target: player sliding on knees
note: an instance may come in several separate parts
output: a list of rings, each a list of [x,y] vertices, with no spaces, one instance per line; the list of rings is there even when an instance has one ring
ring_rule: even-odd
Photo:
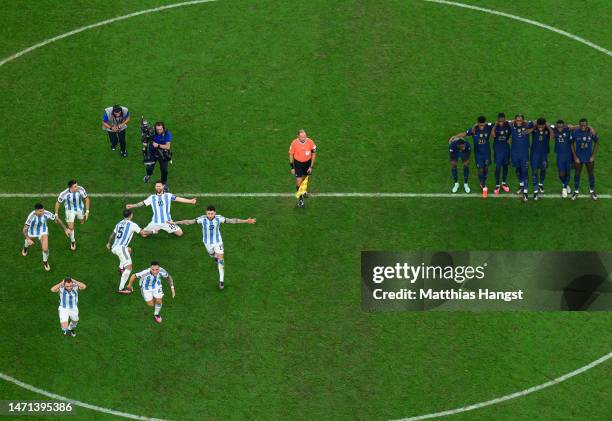
[[[214,259],[217,264],[219,273],[219,289],[224,289],[224,250],[223,243],[220,231],[220,225],[224,223],[235,224],[242,224],[244,223],[253,224],[257,223],[255,218],[242,219],[232,218],[228,218],[216,214],[215,206],[208,206],[206,210],[206,215],[202,215],[194,219],[173,222],[178,225],[183,225],[202,224],[203,242],[209,255]]]
[[[24,256],[28,255],[29,246],[34,245],[34,239],[39,239],[42,251],[42,260],[43,266],[46,271],[50,271],[50,266],[48,262],[49,253],[48,238],[48,228],[47,221],[52,220],[61,226],[68,237],[70,237],[72,230],[66,227],[62,221],[50,212],[45,210],[43,205],[39,203],[34,206],[34,210],[28,215],[22,231],[25,238],[22,254]]]
[[[78,299],[79,290],[83,290],[86,289],[86,285],[79,281],[70,277],[66,277],[66,278],[51,288],[50,291],[59,294],[60,301],[58,309],[61,328],[64,335],[76,336],[76,327],[79,320]]]
[[[88,220],[90,212],[90,199],[86,191],[83,187],[78,185],[76,180],[72,180],[68,181],[68,188],[60,193],[55,204],[55,218],[59,216],[59,210],[61,203],[64,203],[66,224],[72,231],[70,235],[70,250],[76,250],[76,245],[74,225],[75,217],[82,224]]]
[[[478,170],[478,176],[483,198],[488,198],[488,189],[486,185],[486,180],[488,173],[488,167],[491,160],[491,149],[489,140],[492,132],[493,125],[487,122],[485,116],[479,116],[475,125],[471,128],[450,138],[449,142],[472,135],[474,147],[474,153]]]
[[[153,213],[151,222],[145,227],[145,231],[156,235],[161,229],[169,233],[178,236],[182,236],[183,232],[180,227],[170,221],[172,221],[170,210],[172,201],[181,203],[196,204],[197,199],[188,199],[176,196],[168,192],[164,192],[164,183],[158,180],[155,184],[155,194],[150,196],[143,201],[133,204],[127,204],[125,209],[130,209],[145,206],[151,206]]]
[[[149,269],[147,269],[132,275],[127,288],[131,291],[132,289],[132,285],[137,278],[139,279],[139,284],[143,298],[147,305],[154,308],[154,320],[158,323],[162,323],[162,319],[160,313],[162,306],[162,299],[164,295],[161,279],[165,278],[170,286],[173,299],[175,295],[174,281],[170,275],[165,269],[161,267],[157,261],[152,261]]]
[[[317,150],[317,148],[313,140],[307,137],[306,132],[302,129],[298,131],[298,138],[294,139],[291,144],[289,150],[289,164],[291,169],[291,173],[296,177],[296,190],[298,193],[303,182],[307,182],[308,178],[311,174],[314,166]],[[307,193],[299,194],[297,206],[303,208],[305,203],[304,200],[307,196]]]
[[[116,225],[108,240],[106,247],[119,258],[119,265],[118,270],[121,275],[118,292],[124,294],[128,294],[132,292],[125,287],[132,269],[132,262],[131,255],[132,249],[128,246],[134,233],[139,234],[144,238],[151,233],[140,228],[136,223],[132,221],[134,213],[130,210],[124,210],[123,215],[124,219],[118,223]]]

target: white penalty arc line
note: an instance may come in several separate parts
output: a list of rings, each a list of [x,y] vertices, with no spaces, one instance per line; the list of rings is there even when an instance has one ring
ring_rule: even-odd
[[[139,420],[162,421],[168,421],[163,419],[140,416],[93,405],[83,402],[52,393],[23,382],[15,378],[0,372],[0,378],[6,381],[14,384],[22,388],[30,391],[34,393],[42,395],[52,399],[61,401],[92,410],[120,417]]]
[[[319,193],[309,193],[309,196],[315,198],[445,198],[482,198],[481,194],[471,193],[440,193],[396,192],[323,192]],[[295,193],[269,192],[186,192],[184,193],[175,193],[175,195],[185,197],[256,198],[276,198],[295,197]],[[103,192],[101,193],[90,193],[89,196],[96,198],[144,198],[150,193],[133,193]],[[6,193],[0,193],[0,198],[38,198],[57,197],[58,193]],[[496,196],[490,193],[489,198],[499,199],[500,198],[517,198],[521,196],[507,193]],[[562,198],[560,194],[540,194],[539,197],[547,199],[558,199]],[[599,194],[597,198],[604,199],[612,199],[612,195],[608,194]]]
[[[210,2],[216,0],[193,0],[144,10],[116,17],[81,27],[33,45],[12,55],[0,60],[0,67],[26,54],[44,46],[87,30],[138,16],[184,6],[195,5]],[[612,57],[612,52],[598,45],[578,36],[551,26],[529,19],[503,12],[456,2],[440,0],[422,0],[429,2],[470,9],[508,18],[539,27],[573,39]],[[580,369],[542,385],[500,398],[458,409],[406,419],[414,421],[424,419],[443,416],[475,409],[518,397],[559,383],[600,364],[611,357],[612,352]],[[0,378],[36,393],[55,399],[72,402],[76,405],[93,410],[127,418],[144,420],[155,419],[121,412],[73,400],[42,390],[1,373]],[[450,194],[439,193],[318,193],[319,197],[462,197],[478,197],[478,195]],[[293,195],[289,193],[210,193],[205,196],[232,197],[288,197]],[[48,197],[55,196],[55,194],[36,194],[1,193],[0,197]],[[101,193],[100,197],[127,197],[141,196],[134,193]],[[603,198],[609,198],[609,195],[599,195]]]
[[[542,384],[517,392],[487,401],[463,407],[450,410],[402,419],[397,421],[416,421],[452,415],[477,409],[496,404],[510,400],[527,395],[558,384],[587,371],[603,363],[612,358],[612,352],[611,352],[580,368]]]

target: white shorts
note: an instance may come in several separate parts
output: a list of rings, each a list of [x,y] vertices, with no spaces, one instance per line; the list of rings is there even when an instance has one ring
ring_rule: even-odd
[[[28,237],[32,239],[38,239],[40,240],[42,236],[48,236],[48,231],[46,232],[44,232],[38,235],[29,234],[28,232]]]
[[[161,286],[153,290],[146,290],[142,288],[141,287],[141,291],[144,301],[148,302],[152,300],[155,298],[162,298],[164,295],[162,287]]]
[[[163,224],[159,224],[152,222],[151,221],[144,229],[145,231],[152,232],[156,234],[161,230],[171,234],[181,230],[181,229],[178,225],[174,224],[165,223]]]
[[[208,244],[204,243],[204,245],[209,255],[213,256],[216,254],[223,254],[224,250],[223,243],[213,244]]]
[[[60,306],[59,308],[58,306],[59,316],[60,322],[67,322],[70,320],[69,319],[73,321],[79,321],[79,314],[78,307],[70,309],[68,308],[64,308]]]
[[[126,246],[116,246],[111,249],[111,250],[113,254],[117,255],[120,261],[119,268],[124,269],[127,265],[131,265],[132,263],[131,255],[128,247]]]
[[[84,218],[84,212],[82,211],[69,210],[65,210],[65,216],[66,222],[70,223],[74,223],[75,217],[81,222]]]

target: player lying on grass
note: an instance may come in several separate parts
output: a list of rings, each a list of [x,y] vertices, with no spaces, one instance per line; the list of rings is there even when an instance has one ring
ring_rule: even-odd
[[[463,168],[464,192],[470,193],[470,189],[468,183],[469,173],[469,169],[471,146],[465,139],[460,138],[450,142],[449,147],[449,157],[451,168],[451,174],[454,181],[454,185],[452,189],[453,194],[457,192],[459,188],[458,175],[457,168],[458,160],[461,159]]]
[[[579,126],[571,131],[572,151],[575,163],[574,192],[572,195],[572,200],[577,200],[579,193],[580,176],[584,165],[586,165],[589,177],[589,186],[591,198],[594,200],[598,199],[595,189],[595,177],[594,172],[595,160],[595,156],[598,150],[599,144],[599,139],[595,130],[589,126],[586,117],[579,120]]]
[[[546,119],[541,117],[537,119],[536,124],[532,132],[532,137],[530,153],[530,158],[533,182],[533,199],[538,200],[540,194],[544,193],[544,184],[548,162],[548,155],[550,148],[550,138],[555,136],[554,135],[552,128],[547,125]]]
[[[39,239],[41,245],[43,266],[46,271],[50,271],[50,266],[48,262],[49,253],[48,238],[48,226],[47,221],[52,220],[61,226],[67,236],[70,237],[72,230],[66,227],[62,221],[50,212],[45,210],[43,205],[38,203],[34,206],[34,210],[28,215],[22,231],[25,238],[22,254],[24,256],[28,255],[29,246],[34,245],[34,239]]]
[[[472,136],[474,147],[474,154],[478,171],[478,176],[483,198],[488,197],[488,189],[486,185],[486,180],[488,173],[488,167],[491,160],[490,138],[493,126],[492,124],[487,122],[485,116],[479,116],[476,123],[473,127],[450,138],[449,142],[468,136]]]
[[[169,233],[178,236],[183,236],[183,231],[176,224],[169,222],[172,220],[170,210],[172,201],[183,203],[196,204],[197,199],[188,199],[176,196],[168,192],[164,192],[164,183],[158,180],[155,184],[155,193],[144,200],[135,204],[127,204],[125,209],[130,209],[145,206],[151,206],[153,213],[152,220],[145,228],[146,231],[153,234],[157,234],[161,229]]]
[[[241,219],[233,218],[228,218],[216,214],[215,206],[208,206],[206,209],[206,214],[190,220],[182,220],[173,223],[180,225],[202,224],[203,243],[209,255],[214,259],[217,264],[219,273],[219,289],[224,289],[224,251],[223,242],[220,231],[220,225],[224,223],[235,224],[243,224],[241,223],[256,224],[256,218]]]
[[[497,120],[491,135],[493,139],[493,146],[495,166],[495,186],[494,195],[497,196],[500,192],[500,187],[506,194],[510,190],[507,184],[507,180],[510,156],[510,147],[509,143],[510,135],[510,125],[504,113],[499,113]],[[500,182],[500,174],[501,176],[501,185]]]
[[[72,180],[68,181],[68,188],[60,193],[55,204],[55,217],[59,217],[59,210],[61,203],[64,203],[66,224],[72,231],[70,235],[70,250],[76,250],[76,245],[74,225],[75,217],[82,224],[88,220],[90,212],[90,199],[86,191],[83,187],[78,185],[76,180]]]
[[[174,281],[170,275],[164,268],[160,267],[159,262],[155,261],[151,261],[150,268],[132,275],[130,278],[127,289],[132,292],[132,285],[137,278],[139,279],[139,284],[143,298],[147,305],[154,308],[154,320],[158,323],[162,323],[162,319],[160,313],[162,306],[162,299],[164,295],[161,279],[165,278],[170,286],[173,299],[175,295]]]
[[[79,281],[70,277],[66,277],[66,278],[51,288],[51,292],[59,294],[59,305],[58,309],[61,328],[64,335],[76,336],[76,327],[79,320],[78,299],[79,290],[83,290],[86,289],[86,285]]]
[[[305,177],[309,177],[312,172],[314,166],[317,150],[315,143],[307,137],[306,133],[303,129],[298,131],[298,138],[294,139],[291,144],[289,150],[289,164],[291,169],[291,173],[296,177],[296,191],[299,191],[301,185]],[[297,205],[299,208],[304,207],[304,201],[306,194],[299,196]]]
[[[121,275],[118,292],[125,294],[130,292],[125,287],[132,269],[132,265],[131,254],[132,250],[129,245],[134,233],[139,234],[144,238],[151,233],[140,228],[136,223],[132,221],[134,213],[130,210],[124,210],[123,215],[124,219],[116,224],[108,240],[106,247],[119,258],[119,265],[118,270]]]

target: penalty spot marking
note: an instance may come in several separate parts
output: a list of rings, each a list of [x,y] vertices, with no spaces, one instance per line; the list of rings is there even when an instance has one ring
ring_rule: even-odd
[[[93,405],[83,402],[52,393],[23,382],[15,378],[0,372],[0,378],[6,381],[14,384],[22,388],[30,391],[34,393],[42,395],[52,399],[70,403],[74,405],[78,406],[99,412],[126,418],[139,420],[162,421],[166,421],[166,420],[135,415],[127,413]]]
[[[144,10],[116,17],[81,27],[41,42],[0,60],[0,67],[26,54],[44,46],[87,30],[102,26],[133,17],[180,7],[205,3],[216,0],[193,0]],[[405,421],[413,421],[449,415],[476,409],[519,397],[559,383],[590,369],[602,363],[612,357],[612,353],[610,353],[579,369],[544,384],[496,399],[452,410],[405,419]],[[551,26],[529,19],[507,13],[481,7],[456,2],[441,0],[422,0],[429,2],[475,10],[508,18],[539,27],[573,39],[607,55],[612,57],[612,52],[598,45],[578,36]],[[0,378],[36,393],[55,399],[68,401],[85,408],[126,418],[143,420],[154,419],[121,412],[73,400],[42,390],[1,373]],[[443,193],[318,193],[318,197],[464,197],[480,197],[476,194],[472,195]],[[232,197],[288,197],[293,195],[289,193],[210,193],[205,196]],[[57,195],[45,194],[35,196],[25,193],[1,193],[0,197],[49,197]],[[105,197],[136,197],[136,194],[102,193],[97,196],[108,195]],[[609,195],[600,195],[601,198],[610,198]]]
[[[481,198],[481,195],[477,193],[465,194],[467,193],[421,193],[399,192],[322,192],[320,193],[310,193],[310,197],[329,198]],[[289,197],[295,197],[295,193],[263,192],[254,192],[250,193],[236,192],[186,192],[184,193],[173,193],[178,196],[197,197],[223,197],[236,198],[247,197],[263,198],[270,197],[274,198]],[[104,192],[102,193],[90,193],[89,196],[103,198],[144,198],[150,193],[126,193]],[[0,198],[28,198],[57,197],[58,193],[0,193]],[[509,198],[520,199],[519,195],[509,193],[496,196],[491,194],[489,198],[497,199],[502,198]],[[560,194],[541,194],[539,197],[549,199],[561,199]],[[604,199],[611,199],[612,195],[608,194],[600,194],[597,198]],[[581,199],[589,198],[588,194],[582,193]]]

